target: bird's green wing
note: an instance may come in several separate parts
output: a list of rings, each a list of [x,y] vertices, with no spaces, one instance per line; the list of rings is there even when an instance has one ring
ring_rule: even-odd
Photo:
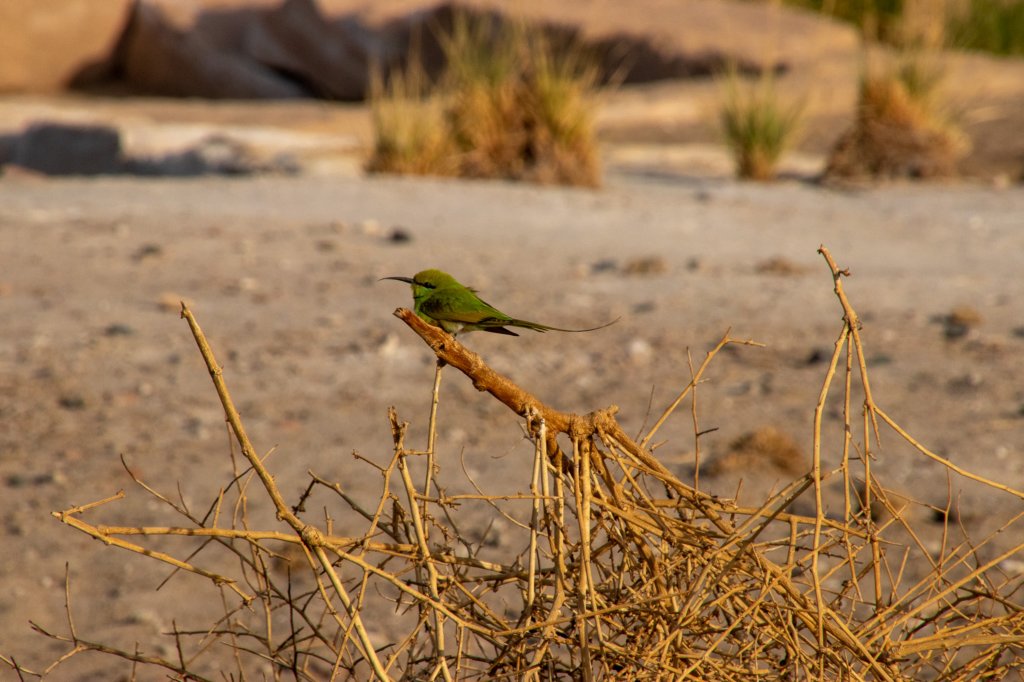
[[[472,289],[460,285],[435,289],[424,299],[418,303],[417,312],[428,317],[442,327],[454,332],[480,330],[516,336],[517,334],[505,327],[519,327],[538,331],[584,332],[603,328],[612,324],[617,320],[596,327],[584,329],[567,329],[510,317],[481,299]]]
[[[462,288],[449,292],[436,289],[420,306],[421,312],[437,321],[458,323],[482,329],[496,328],[509,323],[511,318],[480,299],[468,289]]]

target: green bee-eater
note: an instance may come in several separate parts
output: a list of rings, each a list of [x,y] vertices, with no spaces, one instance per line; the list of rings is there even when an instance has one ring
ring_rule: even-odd
[[[586,329],[565,329],[511,317],[498,310],[478,297],[475,290],[464,285],[447,273],[436,269],[428,269],[418,273],[412,278],[396,276],[381,278],[409,283],[412,289],[414,304],[414,311],[421,319],[454,335],[479,330],[515,336],[519,335],[504,327],[511,326],[525,328],[540,332],[550,331],[577,332],[593,331],[613,324],[616,320],[597,327]]]

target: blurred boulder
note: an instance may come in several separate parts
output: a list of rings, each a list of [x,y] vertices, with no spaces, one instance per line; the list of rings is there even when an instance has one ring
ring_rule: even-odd
[[[381,3],[358,0],[31,0],[0,0],[0,88],[24,90],[28,72],[38,71],[68,51],[77,56],[65,65],[61,80],[49,79],[51,89],[65,85],[180,97],[284,99],[309,96],[354,101],[367,94],[371,63],[385,72],[409,58],[409,45],[417,44],[428,75],[437,75],[442,60],[439,34],[451,29],[455,14],[464,12],[502,22],[518,16],[544,31],[556,46],[581,41],[609,79],[635,82],[711,75],[731,63],[744,73],[791,70],[807,63],[840,60],[845,66],[858,48],[856,32],[821,18],[765,3],[718,0],[645,0],[642,11],[614,0],[589,0],[585,3],[552,3],[548,0],[519,0],[513,12],[504,0],[390,0]],[[799,41],[779,37],[800,35]]]
[[[8,162],[24,168],[51,175],[93,175],[119,173],[122,168],[122,155],[120,133],[113,127],[98,125],[41,122],[32,125],[10,143]]]
[[[108,125],[43,121],[31,124],[20,133],[0,136],[0,165],[9,164],[15,167],[48,175],[90,175],[129,174],[153,176],[243,175],[256,174],[296,174],[300,169],[298,162],[289,154],[281,153],[271,156],[259,153],[241,140],[226,134],[209,135],[181,149],[153,156],[131,156],[123,150],[120,131]]]
[[[329,99],[354,100],[363,98],[367,90],[370,70],[367,38],[370,34],[356,22],[328,22],[312,0],[286,0],[280,7],[260,15],[245,27],[242,49],[245,55],[257,63],[274,71],[288,74],[319,96]]]
[[[220,48],[198,32],[183,30],[173,24],[157,6],[141,2],[136,5],[116,56],[117,70],[128,86],[148,93],[168,96],[220,98],[266,98],[283,99],[309,96],[309,92],[298,83],[239,54]]]
[[[133,0],[0,0],[0,92],[47,92],[61,90],[68,86],[74,76],[108,59],[124,29]]]
[[[158,176],[195,176],[212,174],[223,175],[246,175],[262,173],[284,174],[288,175],[298,173],[300,169],[298,162],[288,154],[279,154],[269,159],[263,158],[243,142],[228,135],[215,134],[204,137],[184,150],[153,157],[129,158],[125,164],[125,172],[139,175]]]

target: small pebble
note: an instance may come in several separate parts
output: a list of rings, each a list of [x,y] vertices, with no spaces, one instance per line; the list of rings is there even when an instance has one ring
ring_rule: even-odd
[[[158,257],[163,254],[163,248],[161,245],[154,243],[147,243],[137,249],[132,256],[132,259],[137,262],[140,262],[148,258]]]
[[[944,333],[947,339],[952,340],[961,338],[965,336],[973,329],[981,324],[982,318],[979,312],[973,308],[968,306],[957,306],[947,315],[942,318],[944,326]]]
[[[72,393],[73,394],[64,394],[58,398],[58,405],[63,408],[69,410],[80,410],[85,408],[85,400],[81,395]]]
[[[104,328],[104,335],[109,337],[122,336],[130,336],[134,334],[135,330],[127,324],[119,323],[113,323]]]
[[[412,235],[408,230],[400,226],[396,226],[392,230],[388,237],[388,241],[394,244],[404,244],[412,241]]]

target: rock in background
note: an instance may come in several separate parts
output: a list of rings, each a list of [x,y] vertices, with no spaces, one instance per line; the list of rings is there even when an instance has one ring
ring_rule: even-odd
[[[133,4],[131,0],[3,0],[0,4],[0,92],[50,92],[66,89],[75,75],[109,58],[125,28]]]
[[[838,58],[847,62],[859,43],[853,29],[815,16],[767,4],[721,0],[650,0],[643,13],[610,0],[557,4],[527,0],[512,7],[496,0],[462,3],[397,0],[370,4],[349,0],[201,0],[184,4],[175,0],[124,0],[114,3],[89,3],[85,0],[49,0],[44,4],[23,0],[10,0],[0,12],[0,46],[7,37],[14,59],[0,59],[0,90],[38,92],[70,86],[163,96],[246,99],[282,99],[309,97],[350,101],[365,98],[372,64],[385,70],[407,58],[411,42],[419,43],[429,71],[439,66],[438,37],[458,10],[533,22],[560,40],[575,39],[589,46],[601,61],[606,73],[629,83],[708,75],[733,62],[746,72],[766,68],[782,71]],[[60,69],[42,73],[56,58],[60,57]],[[798,34],[802,40],[780,40]]]

